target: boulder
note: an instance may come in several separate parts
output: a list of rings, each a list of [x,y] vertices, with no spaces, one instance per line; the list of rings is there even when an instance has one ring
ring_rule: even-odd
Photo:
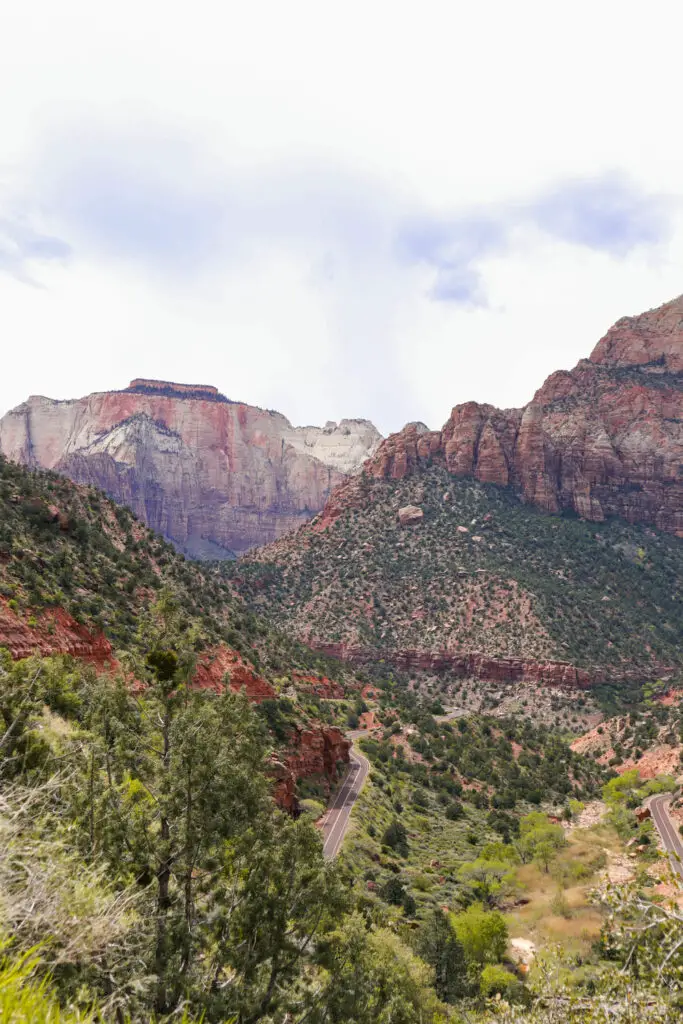
[[[408,505],[398,509],[398,519],[401,526],[415,525],[421,522],[424,517],[424,512],[419,506],[413,505]]]

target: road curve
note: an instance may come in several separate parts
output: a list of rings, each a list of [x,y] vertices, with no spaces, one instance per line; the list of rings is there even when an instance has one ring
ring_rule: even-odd
[[[369,761],[358,751],[352,748],[350,752],[350,768],[342,785],[327,812],[322,826],[323,840],[323,854],[326,859],[333,859],[338,853],[349,826],[351,811],[364,785],[370,766]],[[354,734],[350,734],[350,738],[354,738]]]
[[[668,808],[672,798],[671,794],[663,794],[653,797],[649,802],[649,806],[653,820],[661,839],[664,848],[668,854],[673,872],[683,879],[683,841],[669,814]]]

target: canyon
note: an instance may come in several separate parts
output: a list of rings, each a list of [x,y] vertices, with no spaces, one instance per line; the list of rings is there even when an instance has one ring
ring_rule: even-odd
[[[367,420],[345,420],[320,427],[294,427],[282,414],[226,399],[216,388],[203,385],[186,385],[137,378],[126,390],[97,393],[76,400],[58,401],[35,395],[0,419],[0,451],[8,458],[32,468],[52,469],[80,483],[99,487],[116,501],[131,508],[139,518],[173,542],[183,552],[193,558],[228,558],[277,538],[306,521],[322,508],[332,489],[360,467],[382,438]]]

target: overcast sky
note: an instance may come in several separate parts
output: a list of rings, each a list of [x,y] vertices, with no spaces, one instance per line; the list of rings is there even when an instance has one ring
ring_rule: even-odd
[[[474,399],[508,407],[525,403],[550,372],[576,364],[616,319],[658,305],[683,291],[683,145],[681,141],[681,14],[679,2],[479,2],[278,0],[274,2],[5,0],[0,18],[0,413],[36,393],[62,399],[125,386],[135,375],[214,385],[231,398],[278,409],[296,423],[321,423],[346,416],[371,418],[384,433],[417,419],[439,428],[455,403]]]

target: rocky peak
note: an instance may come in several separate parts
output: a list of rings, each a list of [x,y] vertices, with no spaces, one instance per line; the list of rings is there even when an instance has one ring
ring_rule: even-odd
[[[683,295],[658,309],[618,321],[597,345],[590,359],[584,359],[571,371],[559,371],[551,375],[523,410],[499,410],[487,404],[468,402],[454,407],[441,431],[426,431],[414,423],[383,440],[366,465],[366,473],[375,478],[402,479],[430,461],[459,476],[472,476],[483,482],[514,487],[524,500],[552,513],[569,508],[584,518],[599,521],[614,514],[683,536]],[[324,527],[350,503],[362,501],[362,490],[352,481],[330,499],[319,524]]]
[[[590,357],[591,362],[612,367],[623,367],[636,366],[644,368],[651,372],[683,373],[683,294],[665,304],[637,316],[621,318],[597,344]]]

